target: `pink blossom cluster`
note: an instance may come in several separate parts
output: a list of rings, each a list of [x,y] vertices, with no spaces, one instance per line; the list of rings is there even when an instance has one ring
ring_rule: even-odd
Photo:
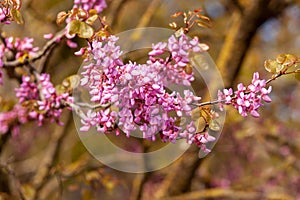
[[[69,93],[65,93],[58,95],[53,85],[50,81],[50,74],[42,74],[38,76],[38,77],[36,82],[33,82],[29,76],[23,76],[22,83],[19,88],[15,88],[16,95],[19,99],[19,104],[25,105],[25,108],[27,104],[28,112],[28,118],[32,120],[34,119],[38,120],[38,125],[42,125],[45,119],[50,119],[50,121],[54,121],[60,124],[59,119],[63,108],[62,101],[70,102],[74,101],[73,100]]]
[[[157,66],[162,70],[161,74],[164,80],[164,84],[172,83],[179,84],[189,85],[194,79],[193,73],[186,73],[185,68],[189,63],[189,52],[201,52],[207,50],[200,47],[199,42],[197,37],[196,37],[189,41],[188,37],[183,34],[177,39],[173,34],[168,40],[168,42],[161,42],[157,44],[153,44],[152,49],[149,53],[149,59],[147,63],[149,65],[162,65],[165,67]],[[161,56],[166,53],[167,53],[171,56],[165,59],[161,58]]]
[[[18,135],[19,133],[19,128],[20,124],[23,124],[27,122],[28,120],[27,116],[27,112],[26,108],[20,105],[21,104],[16,104],[12,110],[10,111],[4,112],[0,112],[0,134],[5,134],[9,131],[11,131],[12,135]]]
[[[227,105],[233,105],[243,117],[246,117],[249,113],[254,117],[259,117],[258,109],[263,105],[263,101],[268,103],[271,102],[271,97],[270,99],[269,95],[272,89],[270,85],[267,89],[266,86],[266,80],[262,79],[261,81],[259,78],[259,73],[257,72],[253,74],[253,76],[252,83],[246,87],[241,83],[237,85],[237,90],[233,93],[233,88],[225,89],[223,91],[218,91],[218,97],[219,101]],[[221,107],[222,109],[222,104]]]
[[[104,0],[74,0],[74,4],[73,8],[80,8],[86,11],[88,11],[92,9],[94,9],[98,12],[96,13],[101,13],[107,6],[106,1]]]
[[[115,43],[119,40],[114,35],[103,39],[103,41],[94,41],[88,50],[92,56],[92,61],[87,61],[87,63],[83,68],[81,85],[87,87],[91,97],[90,99],[95,105],[99,105],[100,111],[91,110],[87,112],[87,118],[82,120],[82,126],[81,131],[87,131],[92,127],[96,126],[98,131],[104,133],[115,129],[118,135],[121,130],[129,137],[131,132],[138,129],[143,133],[143,138],[155,140],[158,133],[163,141],[175,142],[179,139],[186,139],[189,144],[195,143],[203,149],[208,151],[204,144],[213,140],[213,137],[202,133],[196,133],[196,129],[193,122],[187,125],[180,125],[179,123],[182,117],[186,118],[190,118],[193,103],[198,103],[201,98],[196,96],[190,90],[185,90],[183,96],[178,92],[168,93],[166,89],[169,84],[188,85],[194,80],[193,73],[186,73],[185,68],[189,63],[189,52],[200,52],[204,51],[200,46],[197,38],[189,40],[187,36],[183,35],[178,38],[172,35],[166,43],[161,42],[153,45],[149,55],[149,60],[144,64],[139,64],[132,62],[124,64],[120,58],[122,53],[119,46]]]
[[[15,53],[15,59],[17,59],[25,55],[31,56],[35,54],[38,50],[39,49],[38,47],[34,47],[33,44],[34,39],[26,37],[22,39],[18,38],[10,37],[7,38],[5,38],[5,44],[1,44],[5,46],[4,51],[6,52],[10,51]]]
[[[20,58],[25,55],[29,56],[29,57],[34,55],[38,50],[38,47],[34,47],[33,44],[33,38],[30,38],[26,37],[23,39],[11,37],[7,37],[9,38],[5,38],[4,43],[0,44],[0,68],[4,67],[3,66],[3,59],[7,59],[8,58],[5,58],[6,53],[8,55],[13,54],[15,60],[16,59]],[[0,70],[0,84],[2,84],[2,74]]]

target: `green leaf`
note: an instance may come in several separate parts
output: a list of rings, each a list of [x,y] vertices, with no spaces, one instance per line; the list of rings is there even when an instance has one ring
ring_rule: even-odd
[[[271,74],[275,74],[281,71],[281,70],[285,67],[277,62],[278,61],[272,60],[266,60],[264,64],[264,66],[267,71],[273,73]]]
[[[90,38],[94,35],[94,31],[93,28],[84,22],[82,22],[78,20],[74,20],[70,22],[68,26],[68,33],[71,34],[76,34],[79,36],[77,37],[86,38]]]
[[[86,21],[87,24],[91,25],[98,19],[98,15],[93,15],[89,17]]]
[[[94,34],[94,29],[90,26],[84,22],[81,22],[80,24],[80,28],[78,34],[79,37],[84,38],[91,38]]]
[[[23,18],[19,10],[12,8],[10,10],[10,14],[12,17],[14,21],[16,21],[17,24],[22,24],[24,23]]]
[[[75,20],[71,21],[68,25],[68,33],[72,35],[73,34],[78,34],[80,30],[81,22],[78,20]]]
[[[296,60],[297,62],[297,57],[295,55],[291,54],[282,54],[278,56],[276,60],[278,63],[288,67],[294,64],[295,64]]]

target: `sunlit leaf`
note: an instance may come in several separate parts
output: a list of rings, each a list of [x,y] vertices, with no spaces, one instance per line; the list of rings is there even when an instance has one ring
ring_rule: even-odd
[[[64,87],[68,90],[72,90],[76,88],[80,85],[80,76],[78,75],[72,75],[68,77],[63,80],[62,85]]]
[[[78,20],[74,20],[70,22],[68,26],[68,33],[71,34],[76,34],[79,36],[77,37],[86,38],[90,38],[94,35],[94,31],[93,28],[84,22],[82,22]]]
[[[297,60],[298,59],[297,56],[296,56],[292,54],[283,54],[279,55],[276,59],[276,61],[280,64],[287,66],[290,66],[294,64]]]
[[[81,22],[78,20],[75,20],[71,21],[68,25],[68,33],[72,35],[73,34],[78,34],[80,30]]]
[[[57,16],[56,23],[58,24],[62,24],[65,20],[68,15],[66,12],[62,11],[63,12],[59,12]]]
[[[22,24],[24,23],[23,18],[19,10],[17,9],[11,8],[10,11],[10,13],[14,21],[16,21],[17,24]]]
[[[84,22],[80,22],[80,28],[78,33],[77,33],[79,37],[84,38],[91,38],[94,34],[94,29],[90,26]]]
[[[209,125],[209,129],[211,129],[213,131],[220,131],[221,128],[219,123],[215,120],[211,120],[210,124]]]
[[[98,15],[93,15],[89,17],[86,21],[87,24],[92,25],[93,25],[94,22],[98,19]]]
[[[283,64],[286,58],[286,55],[285,54],[281,54],[277,56],[276,60],[279,64]]]
[[[206,127],[206,122],[204,118],[202,117],[198,118],[195,122],[196,132],[203,132]]]
[[[273,73],[271,74],[275,74],[281,71],[281,70],[285,67],[277,62],[278,61],[272,60],[266,60],[264,64],[264,66],[267,71]]]

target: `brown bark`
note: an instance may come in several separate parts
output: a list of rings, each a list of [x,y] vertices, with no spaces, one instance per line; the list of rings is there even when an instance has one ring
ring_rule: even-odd
[[[221,52],[218,59],[217,64],[223,76],[224,82],[226,87],[231,86],[236,78],[238,74],[245,56],[249,48],[251,41],[259,26],[263,24],[266,20],[279,14],[289,5],[293,2],[289,1],[273,0],[253,0],[250,4],[238,10],[233,14],[231,26],[226,36]],[[183,155],[181,159],[173,167],[162,183],[160,188],[155,195],[157,199],[173,196],[183,193],[189,190],[191,182],[195,172],[202,161],[198,157],[198,151],[192,147],[190,151]],[[241,1],[239,5],[245,6]]]
[[[243,61],[250,46],[251,41],[256,32],[260,25],[261,25],[270,18],[278,15],[292,2],[278,0],[274,1],[266,0],[256,0],[250,5],[243,9],[243,13],[235,12],[232,17],[232,22],[231,27],[228,32],[224,44],[217,61],[217,65],[219,68],[223,77],[226,87],[230,87],[234,81],[238,74],[241,67]]]
[[[194,175],[194,173],[200,164],[202,160],[198,158],[198,153],[199,149],[197,147],[193,146],[180,158],[180,160],[175,163],[172,167],[161,185],[159,190],[155,193],[155,199],[160,199],[164,197],[178,195],[188,191],[191,185],[191,181]]]

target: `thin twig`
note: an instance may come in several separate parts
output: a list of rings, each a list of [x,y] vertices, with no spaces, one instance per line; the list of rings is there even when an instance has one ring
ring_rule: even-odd
[[[102,104],[90,105],[92,104],[82,102],[78,102],[75,104],[81,107],[84,107],[92,109],[96,109],[101,108],[105,109],[109,107],[111,105],[110,103]]]
[[[267,80],[266,83],[267,84],[269,84],[271,82],[284,75],[288,75],[293,74],[300,73],[300,72],[296,71],[291,71],[293,72],[281,72],[277,74],[273,77]]]
[[[89,119],[88,118],[84,112],[82,110],[80,106],[73,103],[62,100],[62,104],[66,106],[67,107],[72,108],[72,111],[76,111],[75,112],[81,119],[85,120]]]

